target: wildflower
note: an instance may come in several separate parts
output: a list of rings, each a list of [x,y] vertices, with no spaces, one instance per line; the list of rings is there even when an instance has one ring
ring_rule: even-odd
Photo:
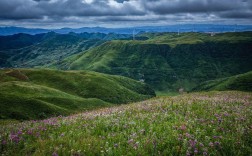
[[[115,145],[114,143],[114,147],[117,148],[118,146],[117,142]]]
[[[214,145],[211,141],[209,144],[210,147],[213,147]]]
[[[129,141],[128,139],[128,144],[134,143],[132,142],[135,140],[131,139]]]
[[[59,155],[55,152],[53,152],[52,156],[57,156]]]
[[[136,142],[133,147],[135,150],[139,147],[138,146],[139,142]]]
[[[186,137],[190,138],[192,136],[188,133],[186,133]]]
[[[27,132],[27,134],[31,135],[33,132],[33,131],[29,129]]]
[[[208,155],[207,152],[203,152],[203,155],[206,156]]]
[[[219,144],[221,143],[216,141],[214,144],[217,146],[221,145]]]
[[[187,151],[186,156],[190,156],[191,155],[189,151]]]
[[[196,154],[198,153],[198,149],[196,147],[194,150],[195,155]]]
[[[19,142],[21,139],[18,135],[11,133],[10,136],[10,140],[16,143],[20,143]]]
[[[2,140],[2,145],[6,145],[7,143],[7,141],[6,140]]]
[[[20,130],[16,133],[19,135],[23,134],[22,133],[22,131]]]
[[[196,140],[189,140],[189,145],[192,147],[196,147],[194,146],[198,143],[197,142]]]
[[[183,132],[184,131],[186,130],[186,126],[185,125],[181,125],[180,128]]]

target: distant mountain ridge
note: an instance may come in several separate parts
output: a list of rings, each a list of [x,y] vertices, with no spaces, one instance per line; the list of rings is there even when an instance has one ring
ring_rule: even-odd
[[[180,24],[182,25],[178,25],[156,26],[149,26],[121,28],[114,28],[96,27],[92,27],[72,28],[50,29],[31,28],[17,27],[0,27],[0,35],[4,36],[9,35],[11,35],[20,33],[35,34],[45,33],[53,31],[57,33],[64,34],[71,33],[69,32],[81,33],[85,32],[92,33],[100,32],[101,33],[107,33],[105,34],[111,33],[128,34],[132,34],[134,30],[136,33],[143,32],[196,32],[235,32],[248,31],[252,31],[252,25],[225,25],[203,24]]]
[[[60,60],[64,58],[72,55],[86,50],[92,47],[97,46],[104,42],[108,40],[121,39],[126,39],[130,37],[130,35],[124,34],[119,34],[111,33],[107,34],[101,33],[77,33],[61,34],[53,32],[44,33],[33,35],[20,33],[18,34],[7,36],[0,36],[0,67],[31,67],[48,65],[51,63],[55,63]]]

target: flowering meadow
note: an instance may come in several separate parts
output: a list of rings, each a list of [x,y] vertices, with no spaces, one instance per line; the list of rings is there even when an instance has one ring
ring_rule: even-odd
[[[79,156],[86,155],[226,155],[230,156],[235,155],[252,155],[252,93],[232,91],[233,92],[219,92],[197,93],[185,94],[173,97],[159,97],[149,100],[137,103],[106,108],[86,112],[66,117],[61,116],[38,121],[27,121],[20,123],[16,123],[2,124],[0,128],[0,152],[2,156],[13,155],[46,155],[50,156],[67,155]]]

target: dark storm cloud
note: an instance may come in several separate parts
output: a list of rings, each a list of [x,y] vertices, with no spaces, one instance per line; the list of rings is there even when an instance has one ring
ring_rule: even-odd
[[[96,22],[123,21],[136,22],[134,21],[153,22],[153,21],[162,22],[172,20],[173,22],[180,21],[188,21],[192,20],[197,21],[204,21],[208,20],[215,21],[228,20],[233,19],[231,20],[241,19],[251,23],[252,7],[252,0],[0,0],[0,24],[6,21],[10,22],[18,20],[24,22],[32,22],[36,23],[36,18],[38,23],[47,22],[51,23],[74,22],[78,23],[83,22]]]
[[[131,1],[129,0],[114,0],[118,2],[118,3],[122,3],[126,1]]]
[[[237,18],[250,18],[250,16],[252,9],[252,1],[250,0],[157,0],[159,1],[151,0],[143,0],[142,2],[146,9],[147,10],[154,12],[155,14],[164,15],[171,14],[186,13],[195,14],[202,13],[215,14],[215,15],[220,17]]]
[[[182,13],[194,13],[211,12],[215,12],[231,10],[236,9],[234,8],[239,7],[241,6],[237,5],[237,0],[223,0],[225,1],[217,0],[186,0],[188,1],[182,0],[161,0],[157,1],[150,1],[146,3],[145,4],[146,8],[151,11],[155,12],[157,14],[163,14]]]
[[[133,5],[134,4],[126,0],[108,1],[110,0],[11,0],[13,1],[7,0],[0,0],[0,18],[9,19],[19,19],[40,18],[45,16],[48,17],[65,17],[74,16],[78,17],[85,16],[109,16],[114,15],[112,16],[131,15],[141,15],[145,14],[144,10],[141,10]],[[15,1],[15,3],[12,2]]]
[[[27,3],[27,4],[22,0],[15,0],[15,3],[12,2],[14,1],[6,0],[1,0],[0,3],[0,20],[1,18],[4,19],[38,19],[42,17],[41,15],[43,11],[42,10],[38,8],[34,8],[33,6],[35,2]]]
[[[248,12],[240,11],[237,11],[233,12],[224,12],[219,15],[220,17],[225,18],[231,18],[236,19],[234,18],[247,19],[252,19],[252,11],[246,11]]]

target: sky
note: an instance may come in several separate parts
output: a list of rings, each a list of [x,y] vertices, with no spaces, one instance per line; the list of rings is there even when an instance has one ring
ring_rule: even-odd
[[[252,25],[252,0],[0,0],[0,26],[18,26],[25,27],[48,28],[56,28],[69,27],[73,28],[84,27],[93,27],[97,26],[104,27],[122,27],[145,26],[156,26],[180,24],[237,24]]]

